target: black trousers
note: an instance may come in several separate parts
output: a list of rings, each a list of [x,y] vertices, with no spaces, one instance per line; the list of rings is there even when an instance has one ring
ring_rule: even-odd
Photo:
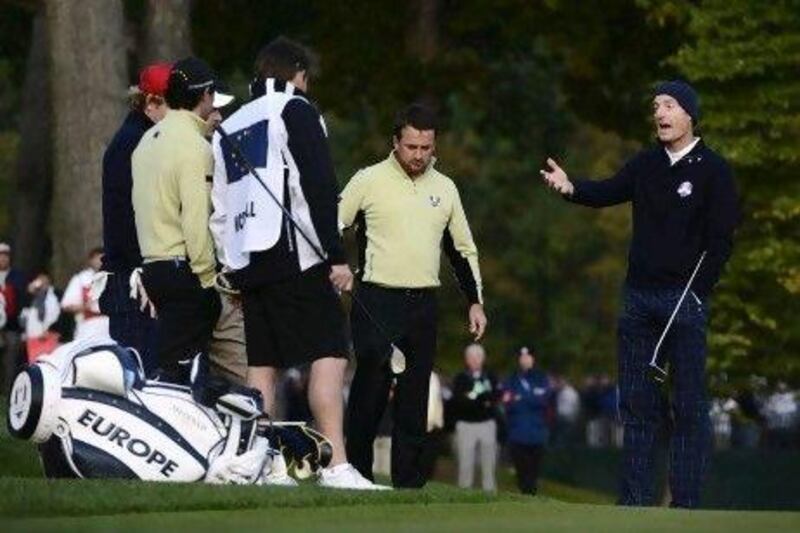
[[[358,296],[406,357],[406,370],[398,376],[393,403],[393,418],[391,468],[393,486],[417,489],[427,482],[422,463],[427,441],[427,412],[429,384],[436,347],[437,300],[433,289],[389,289],[365,283],[358,288]],[[380,421],[387,404],[389,391],[393,377],[389,365],[389,344],[367,318],[359,305],[354,304],[351,321],[357,368],[351,387],[346,417],[347,437],[346,450],[349,461],[368,479],[372,479],[373,444]]]
[[[169,381],[180,383],[188,379],[188,365],[180,365],[179,362],[189,360],[199,353],[207,353],[207,348],[221,310],[221,302],[218,293],[212,288],[204,289],[186,261],[178,260],[151,262],[144,265],[142,280],[148,295],[156,307],[157,315],[157,341],[156,350],[160,375]]]
[[[544,448],[540,445],[528,445],[524,444],[510,443],[510,450],[516,473],[518,488],[524,494],[536,494],[539,474],[539,468]]]

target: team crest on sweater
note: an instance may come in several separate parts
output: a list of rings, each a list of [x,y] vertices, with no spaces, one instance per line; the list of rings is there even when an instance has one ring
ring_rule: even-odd
[[[432,207],[437,207],[439,206],[441,201],[441,197],[440,196],[430,195],[429,198],[430,204],[431,202]]]
[[[687,197],[692,194],[693,187],[691,182],[687,181],[681,183],[677,191],[678,195],[683,198]]]

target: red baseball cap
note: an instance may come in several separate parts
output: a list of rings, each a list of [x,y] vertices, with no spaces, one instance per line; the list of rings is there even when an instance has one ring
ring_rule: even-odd
[[[145,67],[140,71],[138,88],[142,93],[163,96],[167,89],[170,73],[172,68],[172,64],[166,63],[156,63]]]

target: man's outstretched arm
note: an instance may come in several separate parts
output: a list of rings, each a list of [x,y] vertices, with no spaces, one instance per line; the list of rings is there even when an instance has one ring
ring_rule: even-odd
[[[634,172],[635,158],[627,163],[618,173],[608,179],[596,181],[592,180],[578,180],[572,181],[563,169],[550,157],[547,161],[548,169],[539,170],[543,180],[550,188],[560,193],[566,200],[591,207],[603,207],[615,205],[631,200],[633,196],[635,171]]]

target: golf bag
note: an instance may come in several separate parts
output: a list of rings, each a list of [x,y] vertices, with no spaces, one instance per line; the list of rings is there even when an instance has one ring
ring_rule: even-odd
[[[273,424],[260,410],[260,396],[254,391],[242,388],[220,395],[212,409],[196,402],[189,387],[156,381],[146,381],[138,355],[134,350],[122,347],[107,339],[68,343],[26,368],[16,377],[9,397],[8,428],[13,437],[37,442],[46,477],[115,478],[157,481],[255,484],[263,482],[271,470],[272,458],[281,452],[300,474],[309,474],[330,460],[330,443],[321,435],[302,424]]]

